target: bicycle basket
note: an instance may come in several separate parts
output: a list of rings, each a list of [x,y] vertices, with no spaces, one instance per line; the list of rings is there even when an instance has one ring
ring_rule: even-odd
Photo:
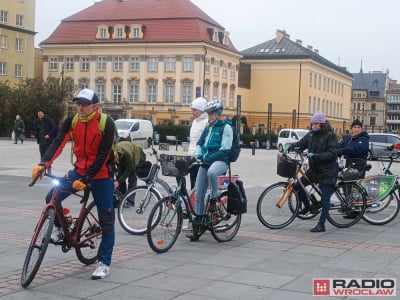
[[[152,164],[150,161],[142,161],[133,169],[135,169],[135,173],[137,176],[139,178],[143,180],[147,180],[151,170]]]
[[[192,157],[190,156],[176,155],[160,154],[160,161],[162,173],[162,175],[167,176],[171,176],[176,177],[181,176],[185,176],[188,174],[189,168],[192,162]]]
[[[294,176],[299,162],[298,160],[293,159],[285,154],[279,154],[277,158],[277,174],[280,176],[284,177],[289,178]]]

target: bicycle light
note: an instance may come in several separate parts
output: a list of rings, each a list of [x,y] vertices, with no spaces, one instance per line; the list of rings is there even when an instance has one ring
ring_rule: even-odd
[[[52,181],[54,186],[58,186],[60,183],[61,182],[57,179],[53,179],[53,181]]]

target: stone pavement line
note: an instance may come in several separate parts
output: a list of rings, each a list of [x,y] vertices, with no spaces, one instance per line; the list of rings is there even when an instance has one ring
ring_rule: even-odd
[[[351,242],[345,242],[333,240],[326,240],[318,238],[313,238],[301,237],[290,235],[284,235],[255,232],[239,231],[237,236],[250,237],[261,239],[265,239],[282,242],[283,241],[287,242],[319,246],[330,247],[334,248],[355,249],[369,250],[375,252],[379,251],[380,252],[389,253],[400,254],[400,248],[388,246],[383,246],[371,244],[367,244]]]
[[[82,273],[88,271],[88,268],[93,268],[93,265],[87,266],[81,263],[76,259],[72,260],[66,261],[50,266],[42,267],[39,270],[30,286],[37,286],[41,284],[50,282],[54,280],[63,278],[69,275]],[[20,271],[0,277],[0,297],[16,290],[23,289],[20,285],[21,272]],[[119,247],[115,247],[113,254],[113,262],[116,263],[137,257],[142,256],[151,252],[150,250],[136,250]]]

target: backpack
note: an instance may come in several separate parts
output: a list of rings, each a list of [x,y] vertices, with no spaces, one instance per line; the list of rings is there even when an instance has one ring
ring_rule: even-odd
[[[233,135],[232,146],[229,155],[229,161],[231,162],[236,162],[240,154],[241,149],[240,146],[240,140],[239,135],[233,126],[230,127],[232,127]],[[222,136],[225,126],[220,126],[220,132],[221,136]]]

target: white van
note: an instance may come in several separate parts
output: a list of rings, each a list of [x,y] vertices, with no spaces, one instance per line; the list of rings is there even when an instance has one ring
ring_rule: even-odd
[[[132,141],[138,144],[144,148],[147,148],[148,146],[147,142],[148,138],[153,138],[153,127],[152,123],[148,120],[136,119],[119,119],[115,121],[117,127],[120,140],[125,140]]]
[[[283,152],[283,150],[286,144],[290,144],[291,143],[296,142],[306,135],[309,131],[310,130],[298,129],[294,129],[288,128],[290,129],[282,129],[279,133],[278,138],[277,145],[279,152]]]

